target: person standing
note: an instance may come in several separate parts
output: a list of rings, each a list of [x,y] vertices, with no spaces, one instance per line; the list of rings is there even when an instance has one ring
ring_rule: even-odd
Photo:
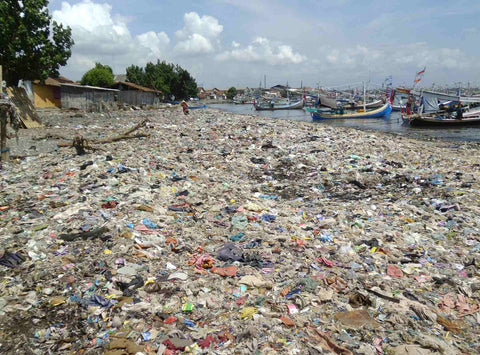
[[[463,111],[461,103],[460,102],[457,104],[456,115],[456,119],[461,120],[463,119]]]
[[[181,105],[183,109],[183,113],[186,115],[190,114],[189,113],[189,111],[188,104],[186,103],[187,102],[183,100],[181,103]]]

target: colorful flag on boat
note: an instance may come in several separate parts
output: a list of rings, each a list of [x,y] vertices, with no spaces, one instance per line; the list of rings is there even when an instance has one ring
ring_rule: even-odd
[[[417,73],[416,74],[414,81],[414,85],[421,81],[422,78],[424,73],[425,73],[426,67],[423,67],[425,68]]]

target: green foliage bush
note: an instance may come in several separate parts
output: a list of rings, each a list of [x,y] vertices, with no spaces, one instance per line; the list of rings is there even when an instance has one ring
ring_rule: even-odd
[[[114,81],[114,77],[112,69],[107,65],[103,65],[97,62],[94,68],[91,69],[84,74],[81,80],[81,85],[87,85],[103,87],[109,87],[113,85]]]

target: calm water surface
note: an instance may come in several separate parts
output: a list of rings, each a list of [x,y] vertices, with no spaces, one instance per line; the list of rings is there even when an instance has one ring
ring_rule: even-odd
[[[388,118],[380,119],[352,119],[336,120],[315,121],[315,124],[323,124],[335,126],[353,127],[354,128],[391,132],[402,135],[423,138],[438,138],[443,140],[456,141],[467,141],[480,142],[480,126],[474,127],[442,128],[417,128],[404,125],[399,112],[393,112]],[[250,114],[277,119],[282,119],[312,122],[310,114],[304,110],[255,111],[252,105],[218,104],[209,105],[209,107],[229,112],[241,114]]]

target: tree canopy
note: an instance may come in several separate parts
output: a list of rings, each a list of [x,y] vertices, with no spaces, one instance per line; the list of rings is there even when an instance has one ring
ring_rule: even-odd
[[[107,65],[103,65],[97,62],[94,68],[91,69],[84,74],[81,80],[81,85],[87,85],[105,87],[110,87],[114,82],[114,77],[113,72],[111,67]]]
[[[50,76],[58,76],[59,67],[66,64],[68,59],[71,55],[71,48],[74,43],[71,37],[71,29],[58,24],[52,20],[47,8],[48,0],[0,0],[0,63],[3,67],[4,79],[9,86],[17,86],[19,79],[30,80],[43,80]]]
[[[128,81],[142,86],[147,86],[145,80],[145,73],[144,69],[140,67],[135,65],[131,65],[131,66],[126,68],[126,77]]]
[[[126,68],[127,78],[129,82],[159,90],[166,96],[174,95],[178,99],[183,99],[196,96],[197,94],[197,84],[195,80],[188,71],[179,66],[163,61],[157,61],[156,65],[150,62],[146,64],[145,69],[135,65]]]
[[[226,97],[231,100],[237,95],[237,91],[235,87],[231,87],[227,90],[226,95]]]

